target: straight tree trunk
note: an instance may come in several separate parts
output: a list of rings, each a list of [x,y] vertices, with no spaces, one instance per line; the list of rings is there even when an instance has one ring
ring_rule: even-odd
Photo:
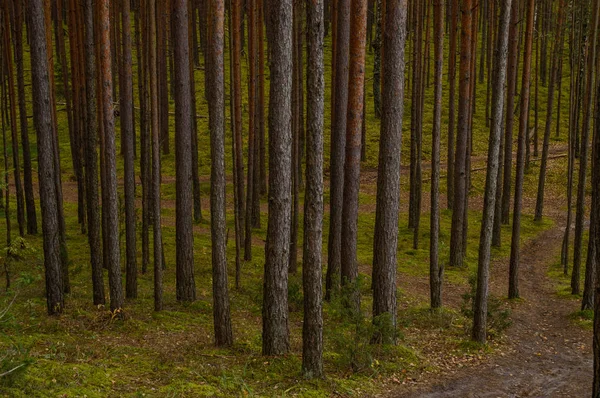
[[[265,71],[264,28],[263,26],[265,18],[264,13],[264,1],[259,1],[257,5],[257,19],[258,59],[258,100],[257,107],[259,135],[259,153],[260,181],[260,195],[263,196],[267,194],[266,152],[265,115],[264,109],[265,99]],[[256,202],[260,203],[258,198]],[[260,217],[260,211],[257,216]],[[257,220],[260,222],[260,218]]]
[[[99,12],[98,17],[100,37],[99,47],[100,69],[100,77],[102,84],[101,100],[103,104],[103,121],[105,144],[104,164],[106,172],[106,197],[108,201],[103,204],[103,211],[107,214],[105,235],[107,236],[107,251],[104,255],[107,257],[110,295],[110,310],[118,314],[123,308],[123,290],[121,278],[120,257],[118,208],[117,183],[115,133],[115,120],[114,122],[111,58],[110,27],[109,8],[110,4],[109,0],[99,0],[97,3]]]
[[[174,0],[171,4],[172,8],[173,28],[172,35],[174,42],[179,44],[174,46],[174,68],[175,130],[176,186],[176,296],[178,301],[192,302],[196,299],[194,271],[193,238],[192,154],[192,118],[196,116],[192,112],[192,104],[190,86],[190,55],[188,43],[188,0]],[[212,72],[212,65],[209,64],[208,72]]]
[[[381,119],[381,65],[382,43],[382,0],[374,0],[375,14],[374,18],[375,28],[375,34],[374,39],[371,44],[374,54],[373,84],[374,111],[377,118]]]
[[[234,183],[234,188],[236,192],[236,208],[239,227],[236,233],[236,239],[239,239],[239,249],[241,250],[242,242],[245,242],[244,236],[245,220],[244,191],[243,149],[242,130],[242,95],[241,72],[241,18],[242,6],[241,0],[233,0],[231,9],[232,29],[232,85],[233,89],[232,102],[232,124],[234,148],[234,164],[236,180]],[[236,275],[236,287],[240,288],[240,268],[238,265]]]
[[[566,5],[566,0],[560,0],[558,8],[558,14],[557,25],[555,29],[555,39],[553,53],[552,63],[548,88],[548,94],[547,111],[541,160],[536,203],[535,215],[534,220],[538,221],[542,220],[544,199],[547,162],[549,153],[549,145],[552,123],[552,119],[555,91],[555,87],[558,77],[558,66],[559,60],[562,54],[563,40],[563,22]]]
[[[27,234],[37,234],[38,228],[35,202],[32,178],[32,165],[27,116],[27,112],[25,88],[25,80],[23,52],[23,7],[20,1],[14,1],[15,25],[14,29],[15,35],[15,48],[14,46],[17,77],[17,87],[21,136],[21,142],[23,157],[23,167],[24,187],[27,222]]]
[[[532,53],[533,28],[535,7],[534,0],[529,0],[527,19],[526,36],[522,81],[520,112],[520,122],[518,142],[515,190],[513,217],[513,225],[509,271],[509,285],[508,298],[519,298],[518,278],[520,247],[520,238],[521,210],[523,194],[523,184],[525,168],[525,160],[526,132],[529,120],[529,111]]]
[[[344,193],[344,168],[346,139],[345,141],[346,130],[348,99],[349,54],[350,32],[350,0],[336,0],[336,9],[337,19],[335,23],[337,28],[335,42],[335,78],[334,107],[332,111],[332,124],[330,158],[330,217],[328,247],[328,265],[326,279],[326,298],[329,299],[339,291],[341,281],[342,231],[342,213]]]
[[[469,127],[469,117],[471,106],[471,61],[472,11],[473,5],[472,0],[462,0],[461,50],[460,57],[459,99],[458,112],[458,123],[454,178],[454,196],[451,235],[450,258],[450,266],[462,267],[464,262],[464,240],[463,231],[466,227],[466,218],[467,166]]]
[[[151,198],[153,229],[154,280],[154,307],[155,311],[161,311],[163,307],[163,262],[162,239],[160,183],[161,182],[160,167],[160,123],[159,102],[157,46],[157,26],[156,22],[157,0],[148,0],[149,16],[149,62],[151,117],[152,146],[151,147],[152,156],[151,187]]]
[[[256,81],[257,68],[256,59],[256,34],[255,30],[256,24],[256,2],[260,0],[248,0],[248,6],[249,10],[248,15],[248,47],[249,55],[248,59],[249,65],[248,78],[249,82],[248,105],[249,112],[248,135],[248,154],[247,185],[245,211],[246,216],[245,221],[245,232],[244,259],[248,261],[252,260],[252,228],[253,226],[252,213],[254,201],[254,159],[256,151],[255,149],[256,117],[256,96],[257,98]]]
[[[344,171],[344,193],[342,213],[342,241],[344,245],[341,258],[342,284],[351,286],[351,297],[349,297],[349,305],[355,310],[360,309],[360,293],[355,285],[358,275],[357,249],[358,227],[358,214],[360,179],[361,136],[365,72],[367,6],[365,0],[352,0],[350,11],[350,45],[349,58],[347,126]]]
[[[17,118],[16,111],[17,106],[16,101],[16,97],[14,88],[15,82],[11,48],[10,21],[10,15],[8,2],[5,2],[3,9],[4,19],[4,50],[6,70],[8,88],[7,92],[9,101],[10,116],[11,136],[13,163],[13,168],[17,205],[17,218],[20,236],[24,236],[25,232],[25,208],[23,187],[21,181],[18,136]]]
[[[64,305],[61,264],[57,194],[56,193],[53,141],[52,106],[51,98],[50,75],[48,63],[48,51],[47,47],[43,0],[30,0],[28,6],[31,37],[32,78],[34,117],[35,128],[37,133],[40,200],[42,219],[43,243],[45,274],[45,286],[47,302],[47,310],[49,315],[56,315],[62,312]]]
[[[600,1],[594,0],[591,20],[592,24],[589,31],[586,74],[586,82],[583,106],[583,123],[581,133],[581,145],[579,161],[579,174],[578,178],[576,212],[574,240],[574,252],[571,285],[572,294],[576,295],[580,293],[580,274],[583,239],[583,234],[585,211],[585,192],[587,184],[587,171],[589,140],[593,100],[593,89],[596,87],[594,70],[596,69],[597,35],[600,12]]]
[[[447,201],[448,209],[453,209],[455,191],[454,193],[455,175],[455,130],[456,124],[455,120],[456,110],[456,66],[457,44],[458,40],[457,35],[458,30],[459,0],[448,0],[451,4],[451,17],[449,41],[449,64],[448,68],[449,82],[449,111],[447,157]]]
[[[323,376],[323,352],[322,253],[323,217],[323,143],[325,91],[323,46],[324,38],[324,13],[323,0],[317,0],[306,3],[307,15],[307,88],[306,187],[304,206],[303,290],[304,294],[304,306],[302,371],[306,378],[317,378]]]
[[[489,288],[489,274],[492,234],[497,186],[496,181],[500,166],[499,162],[505,97],[504,86],[506,82],[507,68],[508,34],[509,24],[512,23],[510,10],[516,6],[511,0],[503,0],[500,4],[500,14],[494,63],[492,90],[492,117],[488,153],[487,170],[484,200],[484,205],[479,247],[476,296],[474,303],[474,320],[472,334],[472,340],[482,343],[486,343],[487,333],[487,304]]]
[[[514,108],[516,93],[518,70],[518,56],[520,29],[519,0],[514,0],[512,3],[509,33],[508,61],[507,80],[505,133],[504,142],[504,154],[503,158],[504,162],[502,194],[501,217],[502,224],[509,224],[512,175],[513,143]]]
[[[433,0],[434,28],[434,63],[435,67],[434,76],[434,113],[432,139],[431,201],[430,222],[430,296],[432,308],[438,308],[442,306],[442,286],[443,266],[439,262],[440,207],[439,202],[440,168],[442,100],[443,50],[444,0]]]
[[[383,314],[388,314],[392,329],[389,335],[379,332],[374,337],[376,342],[391,343],[395,342],[395,335],[397,305],[396,300],[396,285],[398,222],[400,191],[400,175],[403,113],[404,109],[404,63],[406,38],[407,0],[385,0],[385,8],[383,22],[383,46],[385,53],[382,68],[384,84],[382,86],[382,117],[380,143],[377,192],[377,200],[373,265],[373,315],[375,324],[381,326]]]
[[[120,101],[121,133],[124,137],[124,169],[125,179],[124,183],[125,195],[126,251],[126,298],[137,298],[137,266],[136,233],[135,185],[134,162],[134,149],[135,133],[134,128],[132,52],[130,0],[122,0],[122,38],[123,58],[121,64],[122,74],[120,93],[121,97]]]
[[[594,359],[593,366],[594,372],[592,396],[596,398],[600,396],[600,292],[600,273],[596,272],[595,285],[594,309],[593,340],[593,355]],[[592,190],[593,202],[595,205],[593,209],[596,220],[600,220],[600,124],[596,122],[593,142],[594,147],[593,152],[593,179]],[[600,237],[600,233],[595,233],[593,243],[595,246],[595,263],[600,265]],[[596,119],[600,118],[600,87],[597,87],[596,98]]]
[[[210,86],[206,88],[209,90],[209,116],[211,148],[211,228],[212,250],[213,280],[213,313],[215,337],[215,345],[220,346],[229,346],[233,344],[228,288],[227,272],[226,239],[226,195],[225,164],[225,138],[224,55],[224,27],[225,9],[224,0],[211,0],[209,4],[208,25],[207,57],[209,60]]]
[[[270,61],[271,76],[270,81],[269,127],[269,213],[266,245],[265,250],[265,267],[263,295],[263,336],[262,351],[263,355],[283,355],[289,351],[288,308],[288,270],[290,231],[289,216],[291,209],[291,174],[292,170],[291,155],[292,133],[291,129],[292,39],[293,11],[292,0],[270,0],[268,4],[268,13]]]
[[[97,162],[98,158],[97,151],[98,133],[96,84],[97,80],[96,57],[94,34],[94,13],[92,0],[85,0],[84,5],[85,49],[86,110],[85,118],[86,126],[84,135],[85,141],[85,154],[86,204],[88,223],[88,242],[90,249],[90,259],[92,272],[93,300],[94,305],[105,305],[105,299],[103,273],[103,254],[101,248],[101,238],[99,204],[98,175]]]

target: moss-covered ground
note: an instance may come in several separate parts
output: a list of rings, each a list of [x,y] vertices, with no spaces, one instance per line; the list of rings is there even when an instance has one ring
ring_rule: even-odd
[[[358,258],[361,273],[362,313],[350,319],[336,302],[324,303],[325,380],[304,380],[301,375],[302,287],[300,274],[290,276],[289,287],[291,352],[278,358],[261,356],[261,297],[267,211],[263,197],[262,228],[253,232],[256,237],[252,260],[243,264],[241,289],[233,289],[234,259],[232,188],[228,185],[229,269],[234,346],[227,349],[214,349],[209,225],[205,222],[195,226],[195,272],[198,300],[191,304],[180,304],[175,301],[174,153],[163,156],[163,229],[166,261],[164,311],[153,313],[152,272],[139,275],[139,299],[125,302],[125,321],[114,319],[106,308],[91,305],[91,275],[86,237],[81,234],[77,222],[76,195],[64,105],[58,104],[61,159],[72,293],[67,296],[65,313],[59,317],[47,317],[45,303],[41,236],[26,236],[21,260],[9,262],[11,288],[0,293],[0,309],[8,309],[0,318],[0,373],[25,364],[0,380],[0,395],[22,397],[187,396],[356,396],[375,393],[388,384],[412,382],[425,372],[442,372],[445,368],[493,354],[502,342],[498,334],[486,348],[468,343],[469,319],[464,315],[462,294],[470,291],[469,280],[476,267],[485,171],[474,171],[465,269],[445,268],[445,309],[433,313],[428,309],[429,235],[429,170],[424,167],[424,197],[419,249],[412,249],[412,231],[407,228],[408,170],[403,167],[401,213],[399,221],[398,273],[398,346],[378,347],[369,345],[371,301],[370,283],[379,135],[379,123],[373,112],[372,72],[373,54],[369,52],[367,72],[367,140],[360,199]],[[202,67],[195,72],[197,83],[200,165],[204,216],[208,220],[209,162],[210,152]],[[484,168],[489,132],[485,120],[486,84],[478,84],[473,139],[473,169]],[[554,224],[550,218],[536,224],[532,216],[539,164],[534,162],[526,175],[522,240],[529,240]],[[566,158],[550,160],[547,184],[547,206],[561,210],[565,208]],[[432,84],[428,84],[424,103],[423,162],[428,163],[430,156],[433,103]],[[442,209],[440,242],[441,260],[447,265],[450,237],[451,211]],[[565,153],[568,94],[564,89],[560,136],[553,137],[552,148],[556,153]],[[409,165],[410,133],[410,96],[406,96],[403,150],[403,166]],[[327,71],[325,147],[326,171],[329,157],[330,67]],[[495,260],[510,255],[510,226],[503,226],[502,246],[493,250]],[[448,89],[445,79],[444,94],[442,163],[446,162],[447,108]],[[539,129],[544,129],[546,88],[540,87]],[[10,214],[13,227],[16,223],[14,196]],[[328,216],[326,210],[323,241],[327,242]],[[226,154],[231,154],[231,140],[228,126]],[[330,43],[326,43],[326,63],[330,65]],[[34,134],[31,135],[34,160],[37,154]],[[57,86],[58,101],[62,103],[62,88]],[[1,228],[0,241],[5,242],[6,229]],[[122,175],[122,159],[118,159],[118,173]],[[171,116],[171,140],[175,127]],[[227,169],[231,172],[231,162],[228,156]],[[141,200],[141,188],[135,192]]]

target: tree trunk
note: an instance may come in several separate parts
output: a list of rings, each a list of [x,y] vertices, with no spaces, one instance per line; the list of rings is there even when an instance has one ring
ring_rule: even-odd
[[[471,94],[471,45],[472,5],[472,0],[462,0],[461,50],[460,56],[461,60],[460,64],[458,122],[454,178],[454,195],[451,233],[450,266],[462,267],[464,262],[463,231],[466,227],[465,223],[467,182],[467,161],[468,151],[469,121]]]
[[[456,124],[455,120],[456,108],[456,65],[458,21],[459,9],[459,0],[448,0],[451,4],[451,17],[449,45],[449,64],[448,68],[449,82],[449,109],[447,161],[447,201],[448,209],[453,209],[454,199],[455,194],[454,190],[455,178],[455,132]]]
[[[522,82],[520,112],[520,122],[517,155],[517,161],[514,202],[513,219],[513,225],[510,262],[509,271],[509,287],[508,295],[510,299],[519,297],[518,278],[520,247],[520,235],[521,213],[525,165],[526,130],[528,126],[529,118],[530,85],[531,79],[531,64],[534,16],[535,8],[534,0],[530,0],[528,8],[523,72],[522,77]]]
[[[442,286],[443,266],[439,262],[439,243],[440,221],[439,193],[440,175],[441,128],[442,116],[442,96],[443,50],[444,0],[434,0],[433,8],[434,18],[434,63],[435,67],[434,76],[434,113],[432,139],[431,201],[430,224],[430,296],[432,308],[438,308],[442,306]]]
[[[4,50],[6,70],[8,88],[7,92],[9,101],[9,104],[5,104],[10,110],[11,141],[12,145],[13,168],[17,205],[17,218],[20,236],[24,236],[25,232],[25,209],[23,187],[21,182],[18,137],[17,119],[16,110],[16,96],[14,90],[14,72],[12,59],[10,30],[10,15],[8,2],[5,2],[3,9],[4,19]]]
[[[125,179],[124,183],[125,195],[126,251],[126,298],[137,298],[137,267],[135,189],[134,158],[134,143],[135,139],[133,105],[132,47],[130,17],[131,19],[130,0],[122,0],[122,38],[123,58],[121,63],[122,75],[120,94],[121,133],[124,137],[124,169]]]
[[[107,235],[107,251],[104,255],[107,257],[110,295],[110,310],[117,313],[123,308],[123,290],[121,278],[120,257],[117,182],[115,133],[115,124],[114,120],[111,60],[110,27],[109,8],[110,4],[109,0],[98,0],[98,17],[100,36],[99,50],[101,87],[102,87],[101,97],[103,114],[104,139],[105,143],[104,165],[106,172],[106,193],[107,203],[103,202],[103,211],[107,214],[105,235]]]
[[[260,0],[249,0],[248,6],[249,10],[248,17],[248,56],[249,68],[248,75],[249,84],[248,103],[249,114],[248,133],[248,157],[247,178],[246,205],[245,212],[246,216],[245,221],[245,232],[244,259],[248,261],[252,260],[252,229],[253,225],[252,221],[252,213],[254,201],[254,159],[256,151],[255,149],[256,117],[256,99],[257,95],[256,84],[256,41],[256,34],[255,30],[256,24],[256,2]]]
[[[362,0],[352,0],[350,14],[350,44],[349,59],[347,124],[344,179],[344,191],[342,214],[342,240],[344,247],[341,257],[341,263],[342,283],[349,286],[351,291],[348,304],[355,310],[360,309],[360,292],[355,284],[358,276],[357,249],[358,227],[358,213],[360,178],[361,135],[365,71],[367,4]]]
[[[172,4],[173,29],[172,34],[174,42],[179,44],[174,47],[174,85],[176,141],[175,151],[176,163],[176,291],[177,300],[190,302],[196,299],[194,271],[193,240],[193,208],[192,185],[192,118],[196,116],[192,112],[192,106],[190,86],[190,55],[188,43],[188,0],[174,0]],[[212,73],[212,67],[210,63],[207,71]]]
[[[97,82],[96,55],[94,35],[94,13],[92,0],[85,0],[84,7],[85,49],[86,110],[85,117],[86,123],[85,136],[85,162],[86,168],[85,172],[86,186],[86,204],[88,223],[88,241],[90,248],[90,259],[92,272],[93,300],[94,305],[101,305],[105,304],[104,284],[102,267],[103,263],[103,254],[100,246],[101,242],[97,159],[97,139],[98,135],[96,83]]]
[[[382,116],[378,172],[377,197],[373,267],[373,309],[374,323],[382,326],[382,315],[387,314],[393,331],[388,335],[378,332],[375,337],[375,341],[387,343],[395,342],[396,312],[396,285],[398,222],[400,191],[400,175],[403,113],[404,109],[404,81],[407,8],[407,0],[385,0],[385,9],[382,21],[384,27],[383,42],[385,53],[382,68],[384,84],[382,86]]]
[[[487,305],[489,286],[489,273],[492,235],[497,185],[496,180],[500,166],[499,162],[500,148],[504,110],[505,93],[504,88],[507,76],[507,66],[508,32],[511,21],[511,2],[513,9],[517,5],[510,0],[503,0],[500,4],[500,14],[494,63],[492,90],[492,117],[488,153],[487,170],[481,231],[480,236],[476,295],[474,303],[474,320],[472,334],[472,340],[482,343],[486,342]]]
[[[307,2],[307,43],[308,47],[307,72],[307,118],[306,187],[304,209],[303,285],[304,297],[304,309],[302,371],[306,378],[318,378],[323,376],[323,339],[322,290],[322,246],[323,224],[323,142],[325,90],[323,45],[324,37],[324,15],[323,0],[317,0],[312,2]]]
[[[600,397],[600,273],[596,272],[595,284],[593,337],[594,375],[592,397]],[[594,207],[595,220],[600,220],[600,124],[596,123],[593,142],[594,147],[593,152],[593,177],[592,192]],[[600,233],[595,233],[593,243],[595,246],[595,263],[600,265]],[[596,119],[600,118],[600,87],[597,87],[596,98]]]
[[[513,144],[514,106],[515,102],[518,74],[518,56],[520,29],[519,0],[512,1],[510,26],[509,31],[508,63],[507,78],[506,111],[504,146],[504,154],[503,158],[504,162],[502,194],[501,217],[502,224],[509,224],[511,191]]]
[[[163,304],[163,263],[162,240],[161,213],[160,180],[161,182],[160,169],[160,141],[159,98],[157,54],[157,26],[156,24],[157,0],[148,0],[149,16],[149,65],[151,108],[152,155],[151,188],[151,198],[153,229],[153,240],[154,246],[153,250],[154,262],[154,308],[156,312],[162,310]]]
[[[336,12],[337,18],[336,22],[335,55],[335,78],[334,107],[332,111],[330,161],[330,217],[328,247],[328,265],[326,279],[326,299],[329,299],[339,291],[341,279],[341,266],[342,244],[341,228],[342,224],[342,212],[344,193],[344,168],[346,139],[345,141],[346,132],[348,97],[348,86],[350,14],[350,0],[336,0]]]
[[[25,88],[24,63],[23,54],[23,41],[22,37],[23,27],[23,16],[24,12],[20,1],[14,1],[15,25],[14,29],[15,35],[15,58],[17,74],[17,87],[20,123],[21,129],[21,141],[23,156],[23,169],[25,200],[27,219],[27,234],[37,234],[38,230],[37,225],[37,219],[32,177],[32,165],[27,116],[27,112]]]
[[[583,123],[581,133],[581,147],[579,161],[579,170],[574,239],[574,253],[571,283],[571,288],[572,294],[576,295],[580,293],[580,275],[584,221],[585,213],[585,193],[587,178],[587,171],[589,140],[589,133],[593,109],[592,110],[593,98],[593,88],[596,87],[594,70],[596,69],[597,35],[600,12],[600,1],[596,0],[593,3],[593,11],[591,19],[592,23],[588,38],[589,42],[587,56],[587,64],[585,93],[583,107]]]
[[[534,220],[541,221],[543,214],[543,208],[547,162],[548,158],[550,136],[552,124],[552,119],[555,89],[555,84],[558,78],[558,66],[559,60],[562,54],[563,40],[563,22],[566,5],[566,0],[560,0],[558,8],[558,14],[557,25],[555,29],[555,38],[552,62],[548,92],[547,111],[542,153],[542,157],[540,165],[540,170],[536,203],[535,215]]]
[[[235,175],[234,188],[236,192],[236,199],[235,204],[237,215],[238,230],[236,232],[236,237],[239,241],[239,250],[244,242],[245,213],[244,200],[244,183],[242,125],[242,97],[241,72],[241,0],[233,0],[231,9],[232,29],[232,87],[233,92],[232,99],[232,126],[234,149],[234,161]],[[238,263],[236,270],[236,287],[240,288],[240,267]]]
[[[54,144],[51,102],[50,74],[48,64],[48,53],[44,15],[43,0],[31,0],[28,5],[29,15],[29,24],[31,31],[31,55],[34,119],[35,128],[37,133],[38,155],[38,167],[43,238],[43,243],[45,274],[45,286],[47,302],[47,310],[49,315],[61,314],[64,306],[64,299],[62,281],[59,232],[58,207],[55,180]]]
[[[291,129],[292,29],[293,13],[292,0],[271,0],[268,4],[268,18],[270,42],[270,65],[271,75],[270,84],[269,121],[269,213],[266,245],[265,250],[265,269],[263,295],[263,338],[262,351],[263,355],[283,355],[289,351],[288,309],[288,270],[290,231],[289,218],[291,207],[291,174],[292,170],[291,155],[292,134]]]
[[[230,312],[227,275],[226,236],[226,191],[225,168],[225,132],[224,65],[224,18],[225,8],[223,0],[211,0],[209,4],[208,31],[208,38],[206,51],[210,67],[208,71],[211,83],[209,87],[209,122],[211,146],[211,228],[212,250],[213,280],[213,311],[215,338],[215,345],[220,346],[229,346],[233,344],[233,339]]]

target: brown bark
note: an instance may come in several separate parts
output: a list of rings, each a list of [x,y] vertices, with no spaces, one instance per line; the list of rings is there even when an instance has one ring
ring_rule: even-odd
[[[323,42],[324,27],[323,0],[317,0],[312,2],[307,2],[307,63],[307,126],[306,187],[304,209],[303,285],[304,299],[303,344],[302,366],[303,374],[309,378],[321,377],[323,372],[322,260],[323,210],[323,143],[325,90]]]
[[[269,114],[269,213],[266,245],[265,250],[265,269],[263,295],[263,331],[262,354],[267,355],[281,355],[289,352],[288,307],[288,272],[290,229],[289,216],[291,209],[291,144],[292,140],[291,123],[292,29],[292,0],[269,0],[268,19],[270,42],[270,68],[271,74]]]
[[[173,23],[172,38],[178,45],[174,46],[174,69],[175,131],[176,185],[176,292],[177,300],[190,302],[196,299],[194,271],[193,240],[192,154],[192,118],[196,116],[192,112],[192,104],[190,86],[190,55],[188,43],[188,0],[175,0],[171,3]],[[208,72],[212,72],[212,64],[209,64]]]
[[[224,69],[224,0],[211,0],[209,5],[208,34],[209,38],[206,50],[210,67],[209,71],[211,84],[208,88],[209,92],[209,122],[211,146],[211,227],[212,249],[213,283],[213,313],[215,337],[215,345],[220,346],[228,346],[233,344],[227,277],[226,234],[226,191],[225,168],[225,128]]]
[[[383,83],[382,90],[382,114],[377,191],[377,202],[373,264],[373,315],[375,324],[380,324],[385,313],[388,317],[394,330],[396,326],[396,290],[398,222],[400,191],[400,173],[404,92],[404,62],[406,38],[407,0],[385,0],[384,19],[382,14],[383,46],[385,53],[382,66]],[[377,333],[374,337],[377,342],[390,343],[396,341],[393,331],[391,335]]]
[[[337,17],[335,24],[337,25],[335,43],[335,79],[334,106],[332,113],[332,125],[330,155],[330,218],[328,244],[328,263],[326,279],[326,298],[329,299],[339,291],[341,279],[341,268],[342,240],[341,233],[344,186],[344,159],[346,140],[345,140],[347,117],[349,52],[350,0],[336,0],[336,8],[335,13]]]
[[[346,143],[344,170],[344,193],[342,215],[342,241],[344,245],[341,258],[342,284],[351,286],[351,295],[349,305],[356,310],[360,307],[360,297],[358,288],[355,284],[358,274],[357,251],[357,234],[360,173],[361,134],[365,71],[366,43],[366,22],[367,10],[366,3],[362,0],[352,0],[350,11],[350,50],[349,54],[348,97]]]
[[[106,173],[106,196],[107,202],[103,202],[103,212],[107,213],[105,234],[107,238],[107,250],[104,254],[107,258],[109,279],[110,299],[110,309],[114,312],[120,311],[123,306],[123,290],[121,278],[118,209],[115,136],[115,126],[113,106],[112,73],[111,67],[110,36],[109,0],[101,0],[97,2],[98,8],[98,19],[100,32],[99,53],[100,62],[101,96],[103,114],[102,115],[104,131],[104,161],[104,165]]]
[[[134,163],[134,149],[135,133],[134,129],[133,88],[132,59],[131,19],[130,0],[122,0],[122,44],[123,52],[121,65],[120,102],[121,132],[125,146],[124,151],[124,169],[125,179],[124,183],[125,195],[126,252],[126,298],[137,298],[137,267],[136,234],[135,184]]]
[[[38,152],[38,167],[41,211],[42,217],[43,245],[45,273],[45,282],[48,314],[53,315],[62,313],[64,302],[61,269],[58,211],[57,196],[56,192],[53,141],[52,107],[50,81],[50,72],[48,64],[48,54],[44,16],[43,0],[30,0],[29,5],[29,24],[31,31],[32,83],[33,91],[34,123],[37,134]]]

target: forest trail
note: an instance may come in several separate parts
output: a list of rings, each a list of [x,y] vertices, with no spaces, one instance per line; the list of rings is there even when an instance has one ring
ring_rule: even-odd
[[[471,397],[588,397],[592,382],[592,333],[572,323],[568,316],[579,309],[579,302],[558,297],[554,282],[548,276],[548,269],[559,255],[565,222],[557,222],[555,226],[524,246],[521,251],[520,292],[523,300],[512,305],[511,316],[512,326],[508,329],[502,354],[494,355],[478,366],[462,368],[451,374],[429,376],[411,387],[406,386],[381,395],[388,397]],[[492,264],[491,291],[506,297],[508,268],[508,258]]]

